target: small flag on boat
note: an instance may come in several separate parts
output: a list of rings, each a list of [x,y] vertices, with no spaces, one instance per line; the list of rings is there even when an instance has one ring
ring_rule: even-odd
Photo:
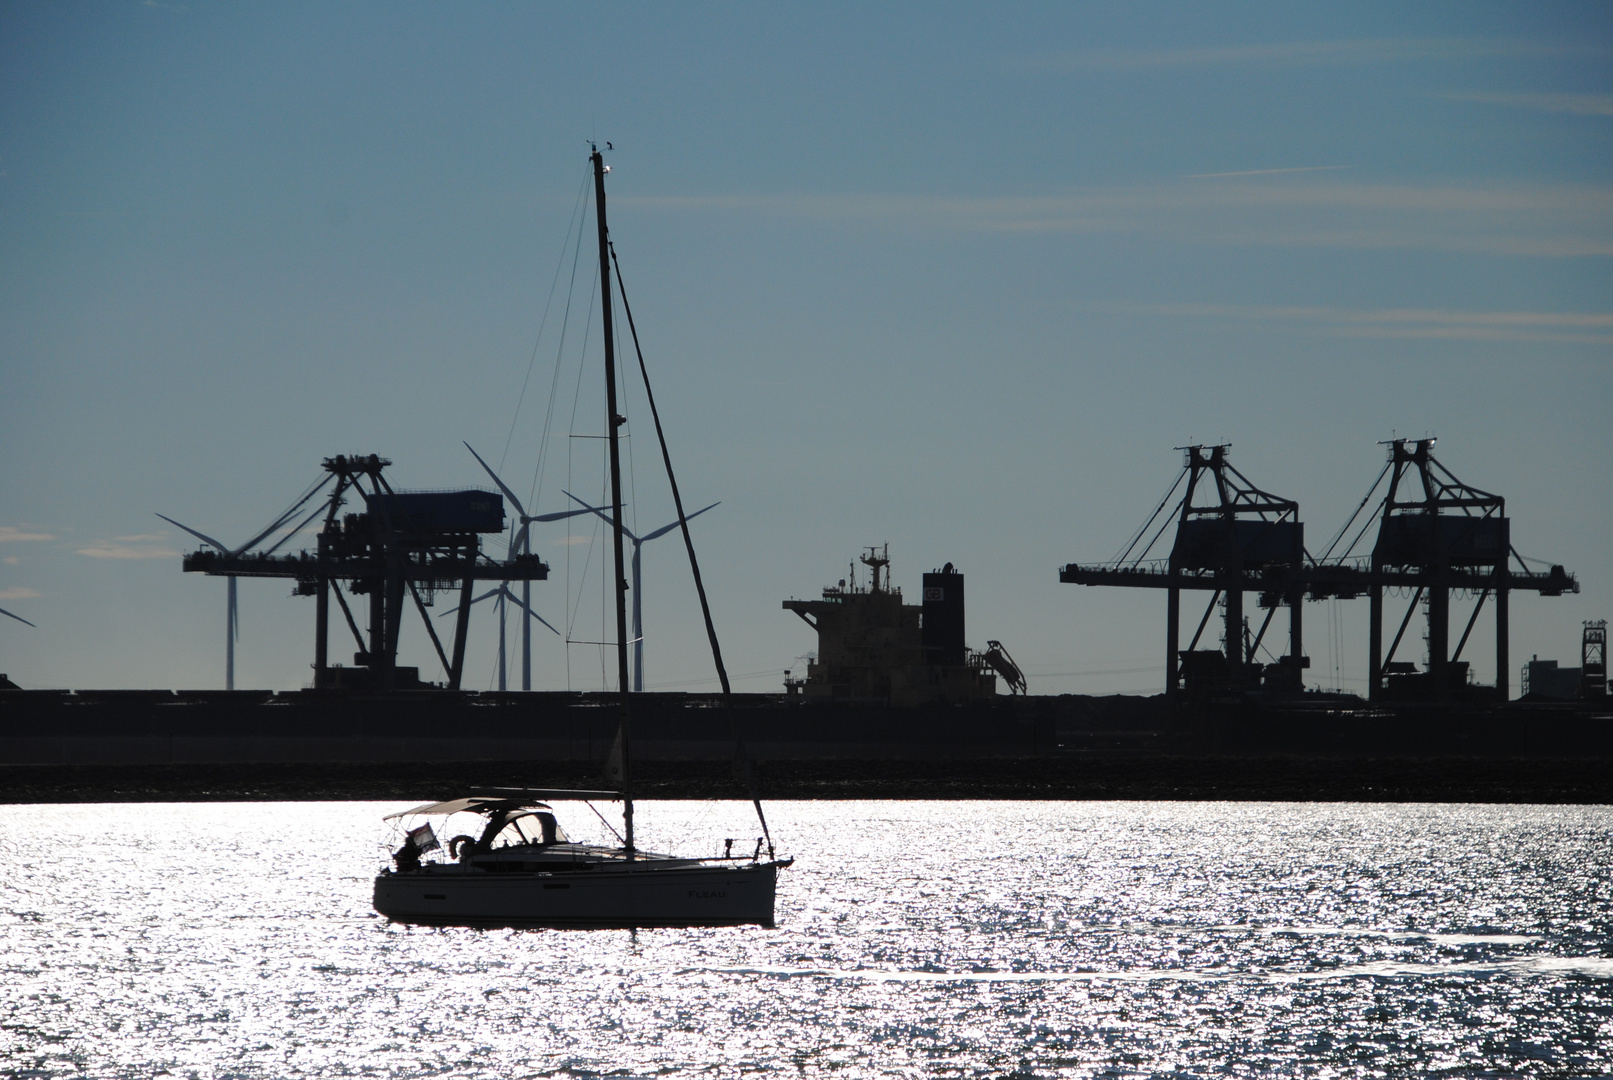
[[[410,843],[420,853],[430,852],[439,848],[439,843],[429,823],[409,831],[407,835]]]

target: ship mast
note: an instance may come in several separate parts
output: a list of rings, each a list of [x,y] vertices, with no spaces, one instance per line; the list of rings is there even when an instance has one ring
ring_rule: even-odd
[[[626,580],[624,574],[624,543],[619,440],[619,427],[626,419],[618,411],[609,257],[609,243],[604,176],[608,169],[595,145],[590,156],[594,175],[596,218],[598,237],[607,415],[606,419],[609,456],[615,611],[617,631],[618,677],[620,700],[619,730],[614,751],[624,803],[625,849],[628,860],[633,860],[635,854],[630,755],[630,721],[626,603]]]

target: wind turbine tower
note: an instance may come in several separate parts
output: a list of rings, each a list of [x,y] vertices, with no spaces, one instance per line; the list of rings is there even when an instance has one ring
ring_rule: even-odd
[[[235,690],[235,645],[239,636],[237,575],[226,575],[227,585],[226,663],[226,690],[231,691]],[[301,502],[240,548],[232,550],[217,540],[160,513],[156,516],[189,533],[228,557],[238,557],[284,525],[301,506]]]
[[[522,595],[518,601],[508,589],[509,581],[471,602],[475,603],[490,596],[499,596],[500,640],[499,689],[505,690],[504,628],[504,607],[507,602],[515,604],[530,617],[522,619],[522,691],[531,691],[531,619],[536,619],[558,634],[558,630],[537,615],[531,608],[530,580],[522,579]],[[597,510],[593,507],[529,516],[520,500],[480,455],[466,442],[467,448],[514,507],[519,524],[512,536],[509,551],[511,559],[518,555],[530,555],[530,524],[562,520]]]
[[[632,581],[631,590],[633,595],[632,628],[634,652],[633,692],[643,692],[643,654],[641,548],[644,543],[658,538],[679,527],[682,522],[674,521],[641,537],[637,536],[624,527],[621,532],[632,544],[631,564],[632,568]],[[591,507],[567,491],[569,497],[587,508],[576,513],[592,512],[608,523],[612,520],[603,508]],[[690,520],[719,505],[719,501],[687,515],[683,520]]]

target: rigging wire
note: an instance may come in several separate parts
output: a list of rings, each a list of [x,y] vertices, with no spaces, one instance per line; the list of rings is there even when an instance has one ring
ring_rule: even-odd
[[[576,277],[586,218],[584,210],[584,217],[580,220],[576,231],[571,273],[569,277],[568,292],[563,315],[561,332],[540,441],[538,457],[529,489],[528,505],[537,506],[541,497],[542,485],[552,434],[553,415],[558,395],[558,387],[563,365],[564,350],[569,330],[569,320],[575,292]],[[585,331],[583,353],[585,359],[587,335]],[[585,173],[584,186],[585,191],[588,177]]]
[[[722,687],[722,692],[736,746],[736,760],[765,838],[770,858],[774,857],[774,846],[756,787],[745,743],[732,709],[731,688],[709,606],[662,424],[657,409],[616,253],[613,244],[608,244],[609,252],[623,306],[626,313],[647,400],[654,424],[689,561],[692,575],[701,606],[715,665]]]
[[[686,517],[659,414],[656,405],[622,276],[614,248],[611,243],[610,255],[634,345],[648,404],[650,408],[691,567],[691,571],[699,598],[715,665],[726,697],[730,694],[729,680],[723,660]]]
[[[567,456],[567,491],[575,486],[573,445],[587,352],[591,336],[585,331],[578,363],[577,378],[568,423]],[[582,592],[598,531],[596,527],[591,535],[582,579],[578,582],[576,593],[572,592],[572,545],[568,544],[566,569],[567,637],[569,639],[582,603]],[[593,308],[597,294],[598,272],[595,268],[584,327],[591,326]],[[567,644],[567,687],[571,690],[570,671],[570,648]],[[576,597],[575,608],[572,603],[572,596]]]
[[[626,442],[627,460],[627,484],[628,492],[625,498],[630,521],[630,531],[636,535],[641,535],[637,514],[636,476],[631,423],[632,411],[629,400],[633,384],[630,379],[623,378],[620,385],[621,403],[624,422],[621,426],[620,439]],[[614,305],[617,297],[612,297],[614,323]],[[617,279],[620,293],[620,278],[618,269]],[[622,303],[626,305],[626,297],[621,296]],[[613,242],[610,249],[614,255]]]
[[[586,173],[579,189],[565,235],[560,246],[556,265],[537,332],[513,411],[508,431],[498,459],[497,473],[503,473],[515,432],[518,426],[537,356],[541,348],[564,266],[566,249],[572,246],[571,240],[583,202],[582,197],[586,190],[587,178]],[[514,543],[516,523],[512,521],[510,535],[504,539],[507,559],[515,554]],[[563,322],[561,338],[556,351],[556,379],[563,360],[565,339]],[[540,469],[549,429],[549,416],[546,415],[539,450]],[[568,316],[574,287],[568,289],[566,312]],[[500,597],[500,625],[504,624],[503,597]],[[551,386],[548,410],[552,414],[554,395]],[[536,499],[529,497],[527,505],[535,505]]]
[[[586,176],[579,190],[568,225],[566,237],[561,246],[560,253],[540,324],[512,417],[509,430],[499,461],[499,473],[503,471],[510,445],[514,435],[526,392],[553,302],[564,260],[565,250],[569,243],[588,180]]]

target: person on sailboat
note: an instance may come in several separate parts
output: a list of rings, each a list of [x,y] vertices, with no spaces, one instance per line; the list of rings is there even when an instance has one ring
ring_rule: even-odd
[[[411,838],[406,838],[404,844],[391,856],[399,873],[418,871],[421,865],[420,855]]]
[[[428,823],[406,833],[403,845],[392,855],[399,872],[418,870],[421,864],[421,854],[435,849],[439,846],[434,832]]]

